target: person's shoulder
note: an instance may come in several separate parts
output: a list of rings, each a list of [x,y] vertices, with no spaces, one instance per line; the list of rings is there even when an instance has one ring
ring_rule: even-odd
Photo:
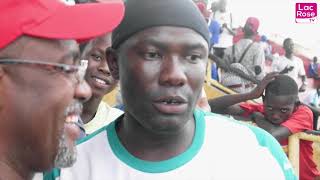
[[[296,56],[293,56],[293,60],[295,61],[302,62],[303,64],[303,60],[300,58]]]
[[[119,109],[114,107],[110,107],[110,112],[113,116],[114,115],[118,117],[123,114],[125,113],[123,111]]]
[[[242,46],[247,45],[253,42],[252,41],[252,40],[245,38],[241,38],[236,44],[235,42],[235,46]]]
[[[94,139],[98,139],[103,138],[103,140],[106,136],[107,131],[108,127],[113,123],[110,123],[110,124],[103,127],[94,132],[89,135],[85,136],[87,137],[82,138],[77,141],[77,146],[83,146],[83,144],[88,144],[86,143],[90,142],[88,143],[93,142]]]
[[[296,111],[296,113],[305,115],[309,117],[309,118],[313,118],[313,114],[311,109],[307,106],[303,104],[299,105]]]
[[[285,55],[281,55],[276,58],[276,59],[282,61],[289,60]]]
[[[208,127],[212,126],[219,127],[222,131],[226,131],[232,136],[250,136],[254,135],[255,139],[258,141],[261,139],[265,138],[269,139],[268,133],[260,128],[246,122],[243,122],[236,120],[232,117],[228,117],[225,115],[218,114],[212,113],[206,113],[205,116],[206,123]]]
[[[273,136],[264,130],[258,127],[248,123],[239,121],[232,118],[233,117],[228,117],[224,115],[217,114],[211,113],[206,113],[205,116],[207,126],[217,126],[221,129],[228,132],[230,135],[239,136],[237,135],[244,136],[250,136],[254,135],[255,139],[258,143],[260,145],[264,146],[266,142],[271,141],[276,141]]]
[[[272,64],[278,65],[282,65],[287,64],[291,61],[283,55],[277,57],[273,60]]]

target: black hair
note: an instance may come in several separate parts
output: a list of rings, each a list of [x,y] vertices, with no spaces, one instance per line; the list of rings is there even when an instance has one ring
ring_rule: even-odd
[[[286,44],[290,41],[294,41],[290,38],[286,38],[283,42],[283,47],[285,47],[285,43]]]
[[[313,56],[313,61],[317,61],[318,60],[316,56],[314,58]]]
[[[267,86],[265,92],[267,97],[267,94],[272,94],[277,96],[288,95],[298,95],[298,87],[295,81],[290,77],[286,75],[279,75],[275,77],[275,80],[271,81]]]

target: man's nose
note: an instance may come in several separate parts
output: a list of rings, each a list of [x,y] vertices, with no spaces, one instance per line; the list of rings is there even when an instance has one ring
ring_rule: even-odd
[[[161,85],[170,86],[182,86],[186,83],[187,79],[184,69],[183,65],[177,57],[172,57],[174,58],[169,58],[164,60],[162,65],[161,66],[160,76],[159,80]]]
[[[98,67],[98,70],[105,74],[109,76],[110,75],[111,75],[108,65],[107,60],[105,60],[105,59],[101,61]]]
[[[272,115],[272,119],[276,119],[276,120],[280,119],[280,117],[279,113],[273,113]]]
[[[84,102],[88,100],[89,100],[92,95],[92,92],[90,87],[86,81],[82,81],[82,82],[76,85],[75,90],[74,98],[82,102]]]

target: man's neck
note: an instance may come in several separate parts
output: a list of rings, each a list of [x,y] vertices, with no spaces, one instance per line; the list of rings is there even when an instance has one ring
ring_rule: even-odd
[[[137,120],[129,117],[126,115],[119,123],[117,127],[117,133],[119,137],[121,142],[131,154],[141,159],[151,161],[160,161],[169,159],[178,155],[186,151],[188,147],[192,144],[195,131],[195,122],[192,117],[182,128],[178,130],[174,133],[161,134],[157,134],[148,130],[140,125]]]
[[[291,59],[293,58],[293,53],[286,53],[285,56],[286,58]]]
[[[102,97],[91,97],[88,101],[84,103],[83,110],[81,117],[82,120],[84,124],[85,124],[91,121],[95,115],[97,111],[99,105],[102,99]]]
[[[19,173],[17,169],[14,168],[4,161],[0,161],[0,180],[31,180],[34,174],[35,173],[25,173],[25,175],[20,175],[24,173]]]
[[[255,35],[247,34],[245,33],[243,38],[246,39],[254,40]]]

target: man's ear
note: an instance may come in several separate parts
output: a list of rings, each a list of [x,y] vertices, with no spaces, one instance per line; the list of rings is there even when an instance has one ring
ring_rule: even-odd
[[[119,73],[118,58],[115,50],[111,47],[109,47],[108,49],[107,47],[106,53],[106,57],[108,65],[109,68],[112,75],[114,79],[119,80]]]

